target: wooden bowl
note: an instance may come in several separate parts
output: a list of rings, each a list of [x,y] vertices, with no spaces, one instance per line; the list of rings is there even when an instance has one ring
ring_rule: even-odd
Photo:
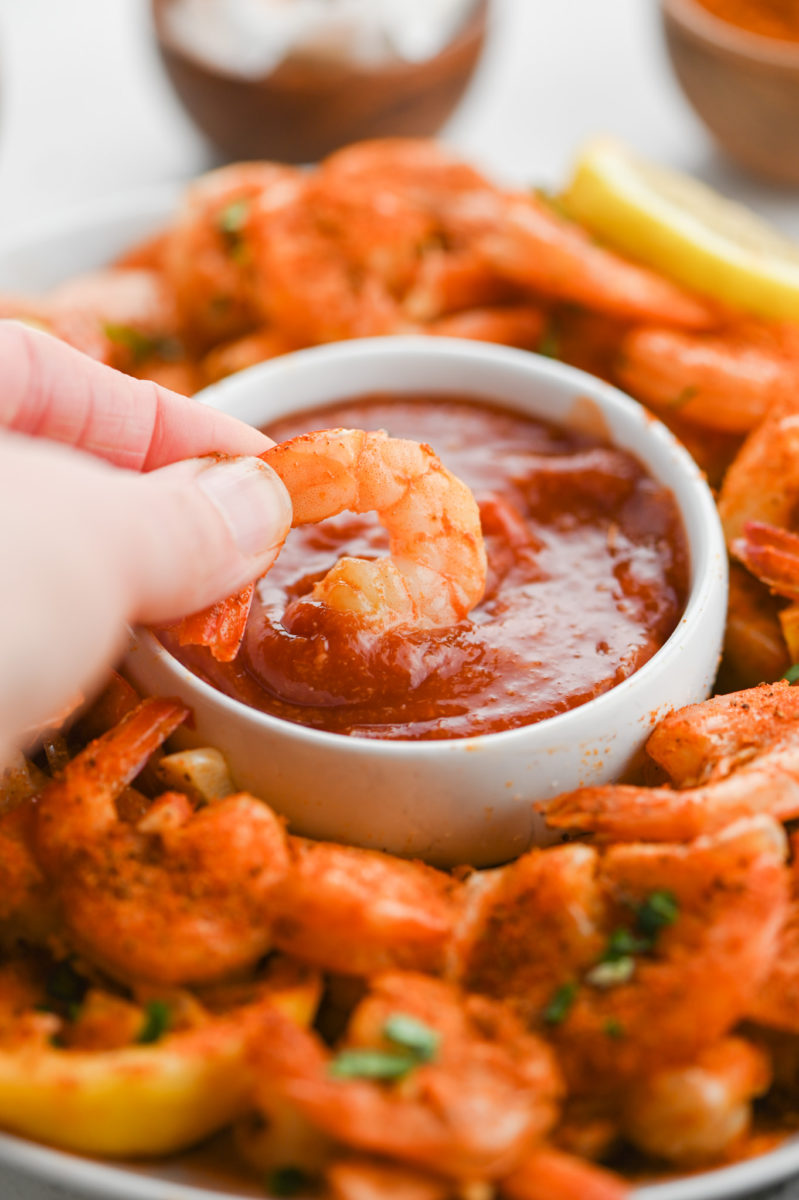
[[[799,45],[755,34],[719,19],[694,0],[661,0],[661,11],[667,46],[675,73],[688,100],[724,151],[746,168],[773,181],[799,186]]]
[[[390,136],[430,137],[444,124],[465,91],[481,55],[486,33],[488,0],[481,0],[463,29],[441,53],[423,62],[391,61],[374,68],[334,63],[316,64],[289,59],[265,77],[256,79],[237,76],[196,58],[170,38],[164,14],[170,0],[151,0],[159,51],[174,88],[196,124],[226,159],[273,159],[294,163],[311,162],[352,141]]]

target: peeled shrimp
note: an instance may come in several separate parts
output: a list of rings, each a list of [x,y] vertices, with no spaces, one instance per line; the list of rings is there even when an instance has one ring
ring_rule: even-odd
[[[785,841],[781,828],[767,817],[756,817],[684,846],[616,845],[601,853],[594,847],[575,845],[533,851],[507,868],[478,875],[471,898],[468,893],[450,970],[467,988],[502,998],[533,1027],[546,1032],[555,1042],[572,1089],[581,1094],[605,1093],[626,1079],[685,1062],[728,1033],[745,1014],[773,961],[779,930],[787,910],[787,874],[784,869]],[[636,941],[637,915],[658,892],[667,894],[672,917],[643,948]],[[607,948],[621,941],[633,948],[607,959]]]
[[[799,815],[799,695],[785,682],[723,696],[682,709],[666,718],[650,739],[647,749],[680,785],[679,790],[666,787],[647,788],[629,785],[612,785],[582,788],[555,798],[546,809],[546,821],[555,828],[591,832],[608,840],[680,841],[719,829],[740,818],[763,812],[783,822]]]
[[[759,684],[763,681],[781,678],[791,664],[780,615],[779,602],[768,592],[768,588],[738,563],[730,563],[729,598],[719,690],[748,688]]]
[[[464,619],[484,594],[487,566],[478,507],[469,489],[447,470],[429,447],[378,432],[338,429],[305,434],[271,448],[261,457],[279,474],[293,499],[293,526],[317,522],[346,510],[358,513],[376,510],[389,535],[389,556],[372,561],[342,557],[308,595],[292,602],[283,618],[287,628],[310,604],[341,614],[350,614],[357,622],[378,634],[399,626],[430,628],[454,624]],[[237,621],[225,603],[215,606],[206,622],[203,614],[188,619],[177,631],[182,644],[208,644],[216,657],[227,660],[235,656],[243,631],[250,599],[244,592],[235,601],[239,609]],[[216,638],[216,628],[224,624],[224,638]]]
[[[268,807],[246,794],[231,795],[196,811],[181,793],[166,793],[133,825],[120,819],[113,802],[157,748],[184,719],[188,711],[174,700],[145,700],[106,735],[89,744],[39,796],[34,851],[55,895],[69,939],[116,978],[166,984],[210,982],[256,962],[271,945],[265,901],[288,867],[283,827]]]
[[[789,403],[782,403],[776,406],[762,423],[749,435],[729,469],[723,483],[719,498],[719,511],[729,548],[734,554],[736,541],[743,536],[745,523],[752,521],[792,530],[799,501],[799,403],[794,399]]]
[[[793,858],[791,866],[792,894],[788,915],[780,934],[778,950],[769,973],[759,989],[747,1014],[749,1019],[762,1026],[792,1034],[799,1034],[799,835],[793,834],[790,840]]]
[[[534,1151],[510,1176],[500,1182],[499,1193],[508,1200],[622,1200],[630,1194],[629,1186],[612,1172],[549,1147]]]
[[[564,218],[535,196],[507,193],[485,188],[453,197],[439,214],[446,234],[456,246],[466,245],[484,258],[499,275],[519,287],[556,300],[574,303],[618,319],[693,329],[709,328],[718,322],[713,310],[702,300],[646,268],[639,266],[596,244],[581,227]]]
[[[773,344],[763,344],[762,330],[758,338],[748,337],[745,330],[709,336],[670,329],[637,329],[630,332],[622,343],[616,371],[618,381],[639,400],[657,410],[676,411],[685,419],[713,429],[733,433],[747,433],[763,419],[774,402],[794,395],[799,385],[799,346],[794,335],[789,346],[781,345],[780,326],[773,328]]]
[[[342,974],[369,975],[391,968],[438,972],[457,917],[457,885],[450,876],[418,862],[407,862],[376,851],[293,838],[289,842],[291,865],[270,906],[274,944],[301,960]]]
[[[631,1083],[623,1105],[622,1128],[629,1139],[644,1152],[687,1168],[720,1159],[750,1127],[753,1101],[767,1090],[772,1079],[768,1057],[759,1047],[733,1036],[706,1049],[689,1065],[670,1068]]]
[[[391,1017],[410,1017],[431,1035],[430,1052],[423,1060],[410,1061],[400,1080],[382,1082],[351,1071],[348,1077],[335,1077],[334,1060],[320,1039],[274,1014],[265,1015],[255,1052],[256,1104],[268,1114],[276,1099],[293,1104],[310,1123],[344,1146],[457,1179],[499,1178],[513,1170],[554,1123],[562,1086],[552,1052],[540,1040],[526,1033],[504,1006],[480,997],[464,996],[442,981],[409,973],[394,973],[373,979],[370,992],[355,1010],[337,1058],[355,1050],[392,1053]]]

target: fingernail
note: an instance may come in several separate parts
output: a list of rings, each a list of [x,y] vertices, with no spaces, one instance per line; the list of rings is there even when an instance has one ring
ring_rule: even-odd
[[[284,485],[273,469],[256,457],[242,457],[213,464],[198,477],[198,484],[223,517],[239,550],[247,556],[256,556],[266,552],[282,542],[291,523],[292,509],[290,498]]]

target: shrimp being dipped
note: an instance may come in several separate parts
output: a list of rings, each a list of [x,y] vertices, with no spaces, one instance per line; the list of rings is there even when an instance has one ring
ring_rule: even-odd
[[[389,556],[374,560],[342,557],[306,597],[297,598],[286,611],[283,622],[290,633],[300,618],[320,609],[346,615],[376,635],[401,626],[424,629],[455,624],[464,619],[484,594],[487,566],[479,510],[470,490],[446,469],[430,447],[379,432],[339,429],[305,434],[271,448],[261,457],[280,475],[293,501],[293,526],[317,522],[346,510],[361,513],[375,510],[389,535]],[[224,662],[235,656],[246,622],[249,600],[244,593],[234,601],[239,609],[237,622],[233,620],[229,601],[217,606],[208,620],[194,616],[177,628],[180,644],[205,644]]]
[[[187,716],[187,710],[174,700],[145,700],[106,735],[89,744],[39,796],[34,837],[35,855],[53,890],[69,940],[117,979],[166,984],[213,982],[257,961],[271,945],[265,902],[288,868],[283,826],[267,806],[245,794],[233,794],[195,811],[186,796],[175,792],[163,794],[134,825],[119,819],[114,801],[145,764],[152,753]]]
[[[256,1073],[256,1104],[268,1115],[273,1104],[287,1101],[312,1125],[343,1146],[456,1179],[498,1179],[515,1169],[554,1123],[562,1086],[553,1054],[543,1042],[526,1032],[503,1006],[482,997],[466,996],[441,981],[409,973],[394,973],[373,979],[370,991],[354,1011],[344,1040],[333,1056],[316,1036],[299,1029],[276,1014],[265,1014],[253,1056]]]
[[[717,830],[741,818],[762,812],[784,822],[799,815],[799,695],[786,683],[781,681],[706,701],[671,713],[651,736],[646,746],[653,758],[670,773],[678,788],[611,785],[582,788],[555,798],[546,809],[546,820],[554,828],[590,832],[605,840],[682,841]]]

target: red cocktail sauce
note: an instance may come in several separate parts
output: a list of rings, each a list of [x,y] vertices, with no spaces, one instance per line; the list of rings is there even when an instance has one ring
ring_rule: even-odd
[[[312,429],[335,427],[377,429],[432,445],[446,466],[470,486],[480,506],[488,559],[488,581],[483,601],[457,626],[431,630],[404,629],[376,637],[353,628],[351,621],[322,611],[312,636],[289,635],[280,622],[288,600],[309,591],[342,554],[371,557],[387,552],[387,539],[375,516],[348,514],[292,531],[273,570],[260,582],[241,652],[233,664],[218,664],[204,647],[178,648],[167,634],[164,642],[188,667],[227,694],[275,716],[335,733],[387,739],[458,738],[510,729],[565,712],[612,688],[647,662],[671,635],[685,606],[689,569],[686,539],[673,496],[650,477],[634,457],[595,438],[561,429],[493,404],[454,397],[396,397],[376,395],[358,398],[282,420],[265,429],[278,442]]]

